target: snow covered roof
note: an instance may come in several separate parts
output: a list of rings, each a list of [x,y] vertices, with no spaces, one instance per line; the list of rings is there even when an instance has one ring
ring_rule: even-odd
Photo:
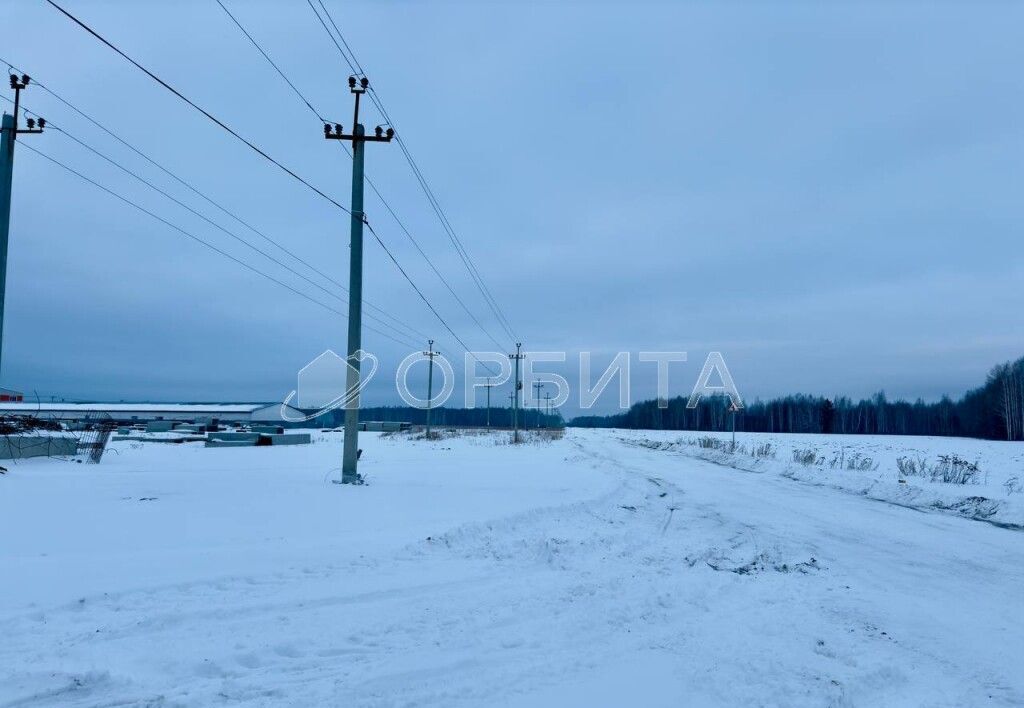
[[[135,412],[143,413],[200,414],[246,414],[272,405],[277,406],[281,404],[255,403],[104,403],[100,402],[90,403],[40,403],[34,402],[0,402],[0,412],[7,413],[64,412],[82,413],[93,412],[116,412],[120,413]]]

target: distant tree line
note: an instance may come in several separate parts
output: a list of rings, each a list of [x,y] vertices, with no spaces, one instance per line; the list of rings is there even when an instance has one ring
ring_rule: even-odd
[[[902,400],[889,401],[883,391],[868,399],[854,401],[847,397],[830,398],[799,394],[749,404],[736,415],[735,426],[737,431],[760,432],[923,435],[976,437],[989,439],[1024,440],[1024,357],[1016,361],[994,367],[981,387],[970,391],[956,401],[944,396],[939,402],[927,403],[919,399],[913,403]],[[606,416],[583,416],[572,419],[568,425],[579,427],[614,427],[665,430],[729,431],[732,425],[728,397],[706,397],[693,409],[686,409],[687,398],[677,397],[667,401],[667,407],[660,408],[656,399],[634,404],[627,412]]]
[[[457,408],[439,407],[433,409],[431,413],[432,425],[446,426],[484,427],[487,423],[487,408]],[[404,406],[387,406],[385,407],[364,407],[360,409],[359,421],[408,422],[418,426],[426,423],[426,410]],[[525,428],[550,427],[561,427],[566,424],[560,414],[545,415],[534,408],[520,408],[518,416],[520,427]],[[490,422],[492,427],[512,427],[512,409],[492,407],[490,411]],[[339,408],[315,419],[316,424],[330,427],[342,425],[344,421],[344,411]]]

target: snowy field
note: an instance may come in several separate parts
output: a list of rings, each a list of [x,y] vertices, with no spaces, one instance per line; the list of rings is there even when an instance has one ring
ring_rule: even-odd
[[[958,439],[740,435],[735,453],[698,440],[700,434],[570,430],[563,439],[513,447],[501,436],[469,436],[428,442],[397,436],[362,435],[364,488],[337,486],[341,435],[316,433],[313,446],[206,449],[200,444],[115,443],[99,467],[42,459],[22,460],[0,478],[0,706],[1024,706],[1024,535],[1013,477],[1024,478],[1024,445]],[[931,474],[943,454],[977,463],[976,484],[957,485],[899,472],[896,458],[924,459]],[[775,455],[751,454],[766,442]]]
[[[813,484],[829,485],[871,498],[919,508],[944,510],[996,524],[1024,529],[1024,444],[1013,442],[943,437],[738,433],[733,449],[731,434],[657,431],[612,431],[622,442],[706,460],[747,471],[776,473]]]

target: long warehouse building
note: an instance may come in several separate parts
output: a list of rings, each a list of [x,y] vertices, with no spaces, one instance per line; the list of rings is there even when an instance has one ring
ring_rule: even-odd
[[[0,415],[26,415],[64,422],[77,422],[89,419],[109,417],[113,421],[126,424],[156,420],[178,421],[191,423],[216,420],[221,423],[271,423],[280,424],[294,421],[306,416],[302,410],[279,403],[61,403],[12,402],[4,401],[0,403]]]

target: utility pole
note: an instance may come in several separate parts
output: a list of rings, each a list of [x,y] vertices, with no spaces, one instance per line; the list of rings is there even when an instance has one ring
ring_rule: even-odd
[[[736,441],[735,437],[736,429],[736,415],[738,410],[735,404],[731,404],[729,408],[731,415],[732,440],[731,443],[731,451],[734,452],[736,448]]]
[[[540,428],[541,426],[541,418],[540,389],[544,387],[544,383],[540,382],[533,383],[533,387],[535,390],[535,399],[537,403],[538,423],[537,427]]]
[[[429,358],[428,379],[428,393],[426,413],[426,439],[430,440],[431,430],[431,410],[432,388],[433,358],[441,353],[432,349],[434,341],[432,339],[428,341],[428,351],[422,353]]]
[[[520,392],[522,389],[522,383],[520,380],[520,360],[524,359],[525,355],[521,353],[521,343],[516,343],[517,350],[515,354],[509,354],[509,358],[515,360],[515,385],[513,395],[514,396],[513,403],[513,443],[520,443],[518,423],[518,413],[520,398]]]
[[[358,449],[360,362],[357,355],[361,348],[362,266],[363,246],[363,226],[365,219],[363,208],[364,176],[364,151],[366,142],[390,142],[394,135],[393,129],[389,127],[385,135],[382,126],[376,127],[374,136],[367,136],[363,127],[359,122],[360,96],[367,91],[369,83],[367,78],[363,77],[357,82],[355,75],[348,78],[350,90],[354,97],[354,113],[352,134],[344,134],[341,124],[324,124],[324,138],[331,140],[350,140],[352,144],[351,238],[350,247],[349,308],[346,393],[352,397],[346,401],[342,484],[359,484],[363,481],[357,471]]]
[[[30,84],[30,77],[26,75],[18,76],[10,74],[10,86],[15,92],[13,115],[3,113],[0,134],[0,372],[2,372],[2,354],[8,247],[13,180],[14,149],[17,134],[37,134],[42,132],[47,122],[42,118],[36,119],[27,118],[27,129],[18,129],[20,101],[20,92]]]
[[[488,377],[486,386],[487,392],[487,404],[486,423],[486,427],[489,428],[491,427],[490,411],[491,407],[491,389],[495,384],[491,383],[491,379],[492,378]]]
[[[546,392],[545,394],[546,410],[546,414],[549,419],[551,414],[550,409],[550,392]],[[546,422],[545,425],[546,428]]]

